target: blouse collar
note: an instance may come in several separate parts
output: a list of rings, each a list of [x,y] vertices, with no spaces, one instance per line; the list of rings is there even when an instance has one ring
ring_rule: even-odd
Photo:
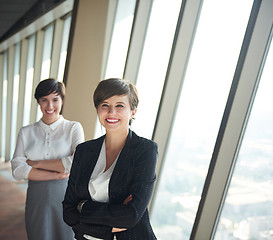
[[[53,123],[49,125],[45,124],[42,120],[41,118],[39,121],[39,123],[41,127],[45,130],[48,130],[49,129],[53,131],[61,124],[63,123],[64,119],[62,115],[60,115],[59,119]]]

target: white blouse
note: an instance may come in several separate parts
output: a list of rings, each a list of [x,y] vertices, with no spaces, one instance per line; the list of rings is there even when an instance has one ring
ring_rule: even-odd
[[[26,180],[32,167],[25,162],[28,160],[40,160],[61,159],[66,172],[69,172],[72,164],[73,156],[76,146],[84,141],[84,134],[82,126],[79,122],[69,121],[60,116],[60,117],[57,121],[50,125],[45,124],[42,120],[21,128],[18,134],[17,142],[13,158],[11,161],[13,177],[17,180]]]
[[[109,202],[108,188],[110,179],[116,164],[119,154],[113,163],[107,171],[105,171],[106,165],[106,155],[105,144],[105,140],[104,140],[97,163],[96,164],[90,179],[88,188],[89,190],[90,195],[93,201],[102,202]],[[85,238],[91,240],[97,240],[100,238],[96,238],[85,234],[84,235]]]

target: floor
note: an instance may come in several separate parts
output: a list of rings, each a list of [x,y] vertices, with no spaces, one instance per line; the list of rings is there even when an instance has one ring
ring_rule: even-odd
[[[0,163],[0,240],[27,240],[26,232],[25,232],[24,209],[25,205],[26,191],[27,183],[24,181],[15,181],[12,177],[10,169],[10,163]]]

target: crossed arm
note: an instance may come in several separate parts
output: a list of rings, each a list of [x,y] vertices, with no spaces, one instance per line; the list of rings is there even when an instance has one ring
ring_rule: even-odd
[[[62,159],[53,159],[51,160],[40,160],[36,161],[28,160],[26,162],[28,165],[32,167],[32,168],[29,173],[28,178],[30,180],[42,181],[45,180],[51,180],[64,179],[68,177],[70,173],[65,173],[65,169],[62,163]]]
[[[26,128],[22,128],[19,132],[15,152],[12,160],[11,161],[13,175],[15,179],[19,180],[26,179],[39,181],[54,180],[63,179],[69,176],[68,172],[69,172],[73,157],[73,152],[78,144],[84,141],[84,135],[82,127],[79,122],[72,126],[70,132],[72,140],[66,147],[70,149],[67,151],[67,155],[62,158],[48,160],[41,159],[36,161],[36,158],[40,154],[35,152],[35,143],[29,141],[28,133],[33,130]],[[34,152],[36,157],[32,160],[31,157],[34,154],[26,154],[26,149],[33,149],[31,152]]]
[[[146,209],[152,193],[153,185],[155,178],[155,165],[157,157],[157,147],[153,145],[150,149],[146,149],[136,161],[133,179],[133,184],[128,188],[131,195],[125,199],[123,203],[109,203],[95,202],[90,199],[83,205],[81,213],[78,212],[76,207],[81,200],[80,196],[74,191],[77,189],[76,179],[80,174],[80,158],[76,151],[66,194],[63,202],[64,218],[65,222],[69,225],[72,226],[75,232],[80,231],[83,233],[98,237],[104,238],[108,233],[122,231],[126,229],[134,227],[138,223]]]

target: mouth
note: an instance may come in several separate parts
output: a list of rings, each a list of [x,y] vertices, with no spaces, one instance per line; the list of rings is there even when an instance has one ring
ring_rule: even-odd
[[[119,122],[119,119],[108,118],[105,120],[109,123],[113,124]]]
[[[49,114],[50,114],[54,113],[54,110],[46,110],[46,113]]]

